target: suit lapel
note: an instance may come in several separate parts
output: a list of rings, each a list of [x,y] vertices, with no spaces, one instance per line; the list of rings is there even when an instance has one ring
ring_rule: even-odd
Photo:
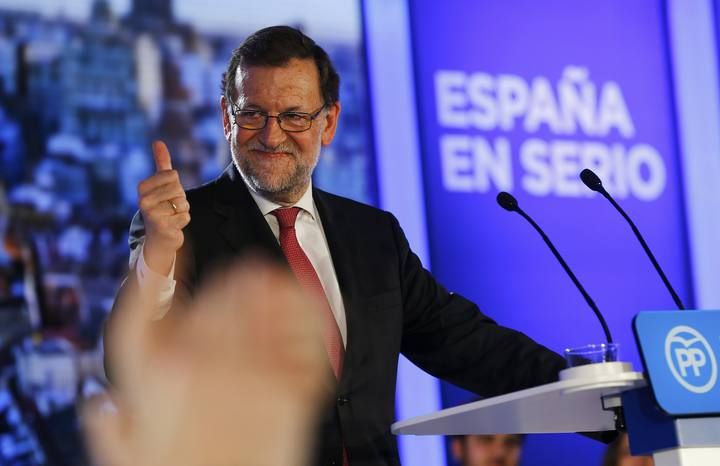
[[[239,254],[247,252],[249,248],[257,248],[267,253],[274,259],[278,259],[285,262],[285,258],[279,245],[257,205],[250,195],[247,187],[232,163],[218,181],[218,194],[215,198],[213,207],[216,212],[224,218],[219,227],[219,233],[228,243],[235,252]]]
[[[352,225],[345,211],[338,206],[327,193],[314,188],[313,195],[327,240],[342,297],[345,310],[347,326],[347,342],[342,374],[339,386],[340,393],[345,394],[350,386],[353,368],[355,367],[360,343],[359,336],[354,334],[354,329],[360,328],[359,321],[359,293],[352,245],[354,236]]]
[[[347,341],[343,371],[339,385],[339,393],[347,393],[353,369],[356,365],[361,342],[358,336],[354,335],[353,329],[360,328],[359,301],[358,284],[354,266],[353,241],[354,236],[351,220],[339,206],[333,202],[330,195],[315,189],[313,195],[327,240],[342,296],[346,315],[347,327]],[[249,192],[247,187],[234,166],[230,165],[218,180],[218,190],[213,202],[213,208],[223,219],[219,227],[219,234],[238,255],[256,248],[268,253],[271,257],[287,265],[287,261],[279,245],[270,228]]]

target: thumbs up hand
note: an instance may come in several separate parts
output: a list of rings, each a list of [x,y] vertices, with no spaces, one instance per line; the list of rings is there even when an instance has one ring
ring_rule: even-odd
[[[145,242],[143,247],[145,261],[150,269],[157,273],[165,275],[169,273],[173,263],[176,251],[181,247],[184,241],[184,236],[182,230],[190,221],[189,205],[177,171],[172,169],[170,154],[164,142],[158,140],[153,143],[152,147],[156,168],[156,172],[138,185],[139,206],[146,228]]]

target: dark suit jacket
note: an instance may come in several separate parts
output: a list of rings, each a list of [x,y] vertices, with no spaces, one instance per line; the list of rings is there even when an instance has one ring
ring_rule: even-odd
[[[412,251],[396,219],[390,213],[315,189],[313,195],[325,231],[347,314],[347,345],[342,376],[338,383],[335,403],[326,410],[319,429],[316,464],[341,464],[341,445],[346,446],[351,465],[399,465],[395,439],[389,431],[394,418],[394,398],[398,356],[401,352],[423,370],[482,396],[492,396],[555,381],[559,370],[565,367],[564,359],[517,331],[500,326],[479,311],[478,307],[459,295],[449,292],[432,277]],[[178,257],[176,272],[177,285],[175,300],[187,299],[212,270],[249,251],[260,250],[272,257],[284,261],[281,249],[235,168],[231,164],[216,181],[188,191],[192,219],[185,232],[186,241]],[[133,264],[144,231],[141,217],[137,214],[132,223],[130,241]]]

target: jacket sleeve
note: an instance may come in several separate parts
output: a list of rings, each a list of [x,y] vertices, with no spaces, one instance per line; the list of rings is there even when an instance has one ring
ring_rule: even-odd
[[[113,382],[112,360],[120,356],[112,353],[119,348],[115,343],[117,336],[114,330],[114,323],[123,312],[139,312],[139,309],[133,309],[127,304],[130,294],[140,292],[137,278],[136,267],[139,255],[142,250],[141,246],[144,240],[145,232],[144,222],[139,210],[134,216],[131,222],[128,241],[130,250],[129,261],[129,270],[117,293],[110,313],[105,322],[103,337],[105,374],[108,381]],[[191,242],[189,237],[190,231],[187,227],[184,232],[186,239],[183,246],[178,252],[176,260],[175,275],[176,285],[170,308],[162,319],[152,324],[161,326],[163,320],[170,318],[174,315],[173,311],[189,301],[192,290],[191,286],[194,260],[192,249],[188,246]],[[154,314],[150,314],[146,317],[151,321]]]
[[[392,227],[397,247],[403,300],[403,336],[401,350],[405,356],[421,368],[431,374],[484,397],[498,395],[552,382],[558,380],[558,372],[567,366],[563,357],[534,341],[522,333],[500,325],[480,311],[476,305],[460,295],[447,291],[422,265],[419,259],[412,251],[397,221],[393,216]]]

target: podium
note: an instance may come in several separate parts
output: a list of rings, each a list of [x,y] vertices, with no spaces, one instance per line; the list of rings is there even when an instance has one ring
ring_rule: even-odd
[[[479,434],[594,432],[614,430],[620,426],[628,431],[631,454],[636,455],[653,455],[655,466],[720,466],[720,384],[718,380],[718,360],[720,356],[720,311],[640,312],[633,321],[635,333],[646,370],[642,373],[634,371],[629,363],[611,362],[574,367],[561,371],[557,382],[486,399],[395,423],[391,431],[397,435],[456,435]]]

